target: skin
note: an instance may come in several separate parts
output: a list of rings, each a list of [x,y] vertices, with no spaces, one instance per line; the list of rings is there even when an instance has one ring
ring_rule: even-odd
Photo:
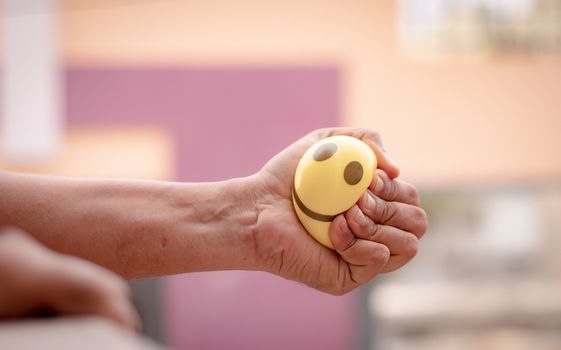
[[[0,231],[0,279],[2,287],[0,293],[0,318],[12,318],[26,316],[49,315],[95,315],[110,319],[127,328],[139,330],[139,318],[130,301],[130,292],[124,280],[117,275],[88,261],[71,256],[60,254],[46,248],[23,231],[13,228],[4,227]]]
[[[0,224],[14,225],[28,232],[46,248],[22,233],[8,235],[0,233],[0,247],[11,253],[0,258],[0,281],[20,281],[12,288],[0,290],[0,310],[6,310],[0,316],[12,316],[31,313],[40,307],[51,309],[58,313],[89,313],[101,315],[133,328],[137,322],[134,310],[127,298],[124,285],[116,275],[129,279],[199,271],[238,269],[267,271],[334,295],[342,295],[367,282],[380,273],[398,269],[414,257],[418,248],[418,241],[427,230],[427,218],[419,203],[418,193],[413,186],[396,178],[399,174],[399,168],[384,151],[380,135],[370,129],[317,129],[274,157],[257,173],[250,176],[216,183],[184,183],[120,180],[77,179],[16,174],[0,172]],[[335,218],[329,230],[335,251],[318,244],[301,226],[292,208],[291,191],[293,174],[300,157],[314,142],[332,135],[350,135],[365,141],[377,155],[379,169],[369,189],[351,209]],[[90,309],[77,302],[64,308],[59,307],[67,286],[70,290],[76,285],[96,291]],[[41,286],[53,285],[53,279],[60,288],[48,294]],[[65,283],[60,283],[58,271],[64,271]],[[42,276],[32,283],[29,276]],[[19,244],[20,249],[5,248]],[[13,264],[14,260],[26,263]],[[29,296],[19,298],[22,293]]]

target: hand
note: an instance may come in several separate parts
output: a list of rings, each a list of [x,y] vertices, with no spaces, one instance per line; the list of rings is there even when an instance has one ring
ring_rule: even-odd
[[[384,151],[379,134],[371,130],[361,129],[338,128],[317,130],[293,144],[269,161],[258,174],[258,192],[260,199],[256,235],[256,250],[263,269],[289,279],[299,281],[319,290],[336,295],[344,294],[371,280],[379,273],[392,271],[402,266],[414,257],[417,251],[418,240],[425,233],[427,226],[426,214],[419,207],[418,193],[412,185],[395,179],[399,174],[399,168]],[[327,248],[315,241],[303,228],[293,210],[291,192],[294,171],[303,153],[315,142],[332,135],[347,135],[359,138],[370,146],[377,156],[379,169],[369,189],[351,209],[335,218],[330,227],[330,235],[335,251]]]
[[[14,228],[0,228],[0,319],[41,315],[98,315],[114,321],[130,329],[139,329],[139,318],[130,301],[130,292],[126,283],[119,277],[111,272],[91,263],[81,259],[56,253],[41,245],[30,236]]]

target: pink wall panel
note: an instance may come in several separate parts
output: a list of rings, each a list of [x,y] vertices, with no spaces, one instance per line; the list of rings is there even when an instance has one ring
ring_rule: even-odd
[[[162,124],[170,126],[176,136],[178,156],[178,179],[193,181],[208,181],[246,175],[258,170],[263,163],[284,147],[314,128],[332,126],[338,123],[339,106],[338,75],[335,68],[288,68],[266,69],[235,68],[189,69],[81,69],[70,69],[67,74],[67,110],[69,123],[127,123]]]
[[[293,67],[264,69],[239,68],[179,69],[71,69],[67,75],[68,99],[68,116],[70,123],[138,123],[167,125],[176,134],[178,179],[190,181],[210,181],[246,175],[258,170],[264,162],[287,145],[314,128],[336,125],[339,120],[339,83],[337,69],[333,67]],[[164,294],[165,334],[169,344],[181,349],[340,349],[352,347],[355,329],[352,296],[335,298],[315,291],[296,283],[283,280],[275,276],[257,272],[215,272],[176,276],[166,279]]]
[[[269,349],[274,350],[305,349],[338,350],[355,348],[355,335],[358,331],[356,317],[353,312],[355,300],[353,296],[335,297],[310,289],[305,286],[264,273],[236,271],[229,272],[196,273],[188,275],[168,278],[166,292],[169,321],[173,326],[166,331],[171,344],[183,349]]]

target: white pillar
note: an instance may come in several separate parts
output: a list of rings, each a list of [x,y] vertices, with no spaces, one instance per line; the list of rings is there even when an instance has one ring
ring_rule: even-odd
[[[27,165],[38,165],[46,163],[55,157],[62,146],[63,126],[63,73],[58,43],[59,39],[58,22],[58,0],[0,0],[2,7],[1,22],[3,27],[1,31],[3,33],[0,64],[1,85],[0,90],[1,118],[0,131],[1,153],[10,161]]]

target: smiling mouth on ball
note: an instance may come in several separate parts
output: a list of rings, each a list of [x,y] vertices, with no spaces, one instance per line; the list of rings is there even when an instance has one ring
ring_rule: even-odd
[[[313,219],[320,221],[326,222],[330,222],[339,214],[335,215],[326,215],[318,213],[310,209],[306,206],[304,204],[300,199],[294,187],[293,190],[293,196],[296,203],[301,211],[308,216]]]

